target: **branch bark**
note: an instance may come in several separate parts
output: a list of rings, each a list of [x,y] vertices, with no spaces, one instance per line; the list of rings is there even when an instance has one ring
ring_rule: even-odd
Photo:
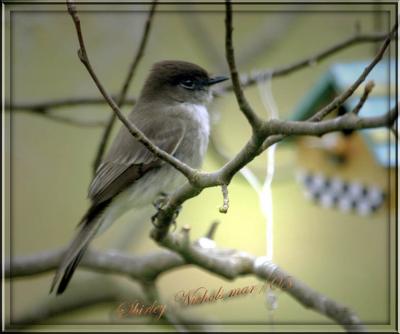
[[[241,110],[247,119],[253,130],[253,132],[259,129],[261,125],[261,120],[258,116],[253,110],[247,100],[244,94],[241,86],[239,77],[238,72],[236,67],[234,51],[232,40],[232,33],[233,29],[232,24],[232,10],[230,1],[226,1],[226,7],[225,30],[226,30],[225,41],[226,58],[228,63],[234,92],[236,97],[237,102]]]
[[[170,233],[162,240],[162,245],[172,250],[155,252],[142,256],[128,255],[117,252],[97,252],[89,249],[82,260],[82,267],[92,270],[113,274],[125,275],[140,282],[153,281],[160,275],[177,268],[192,264],[212,273],[229,280],[233,280],[241,276],[251,275],[261,280],[270,282],[284,280],[290,277],[291,284],[284,291],[304,306],[326,316],[342,326],[347,330],[356,331],[364,331],[365,329],[356,315],[348,308],[317,292],[276,265],[262,257],[257,257],[244,252],[229,249],[209,248],[205,249],[199,246],[203,242],[186,243],[185,233]],[[5,277],[12,278],[35,275],[53,270],[57,267],[62,255],[62,249],[39,254],[22,257],[17,257],[5,265]]]

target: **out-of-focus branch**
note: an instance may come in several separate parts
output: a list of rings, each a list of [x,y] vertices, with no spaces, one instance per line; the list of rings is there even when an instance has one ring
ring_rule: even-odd
[[[374,87],[374,82],[372,81],[370,81],[365,85],[363,93],[357,104],[351,112],[357,115],[365,103],[367,99]]]
[[[82,106],[99,105],[103,105],[107,103],[103,97],[77,97],[79,98],[74,98],[56,99],[47,101],[27,103],[14,103],[11,105],[8,103],[5,104],[5,110],[22,111],[28,111],[40,113],[45,113],[51,110],[71,107]],[[133,97],[125,100],[125,104],[134,105],[136,101]],[[112,96],[113,99],[116,99],[116,96]]]
[[[361,74],[357,79],[348,89],[338,96],[326,106],[317,112],[316,114],[312,116],[311,121],[317,121],[321,120],[331,112],[331,111],[336,109],[342,105],[354,92],[358,88],[375,66],[382,58],[392,39],[396,36],[398,27],[397,22],[391,31],[384,41],[382,45],[374,58],[370,64],[365,68]]]
[[[92,279],[85,281],[81,281],[79,287],[75,286],[71,286],[68,293],[59,298],[50,299],[45,297],[42,301],[37,301],[34,307],[18,316],[11,319],[6,325],[6,329],[23,329],[26,327],[41,323],[55,316],[61,315],[73,311],[83,309],[103,303],[115,303],[128,298],[132,300],[140,300],[144,298],[132,289],[123,289],[121,285],[110,284],[110,277]]]
[[[101,127],[105,125],[105,121],[97,120],[88,120],[69,117],[64,116],[51,112],[36,112],[32,111],[36,114],[51,120],[61,123],[79,127]]]
[[[370,34],[357,34],[331,46],[324,50],[302,60],[277,68],[269,69],[250,75],[240,75],[240,85],[244,88],[255,85],[260,80],[265,80],[270,75],[275,78],[285,76],[297,71],[308,67],[316,62],[321,61],[338,52],[363,43],[376,43],[384,40],[388,34],[380,33],[372,33]],[[12,105],[6,103],[5,110],[22,111],[37,111],[37,112],[67,107],[73,107],[85,105],[102,105],[107,104],[106,99],[99,97],[83,97],[77,98],[73,97],[63,99],[38,102],[17,103]],[[233,90],[233,85],[228,85],[215,90],[215,96],[218,97]],[[127,98],[124,104],[132,105],[136,102],[135,98]],[[112,99],[118,99],[114,95]]]
[[[153,280],[161,273],[185,264],[180,257],[180,256],[170,251],[165,251],[150,253],[143,256],[129,255],[114,251],[106,252],[100,252],[89,249],[82,260],[81,266],[97,271],[108,273],[114,272],[127,275],[133,279],[141,281],[148,281]],[[50,251],[34,255],[16,257],[5,265],[5,278],[11,278],[35,275],[45,272],[55,270],[58,266],[64,252],[63,248],[58,250]]]
[[[160,300],[155,295],[151,295],[147,300],[141,291],[134,286],[126,286],[115,283],[110,275],[88,279],[81,279],[78,284],[72,284],[66,293],[56,298],[45,298],[41,301],[36,302],[34,307],[11,319],[6,323],[5,328],[9,330],[21,330],[33,325],[42,323],[54,317],[66,314],[70,312],[106,304],[110,309],[110,324],[126,324],[127,319],[121,312],[120,307],[122,303],[129,303],[134,301],[143,305],[149,305],[156,301],[162,304]],[[204,332],[213,332],[212,328],[201,323],[208,321],[205,318],[197,319],[192,316],[190,317],[184,314],[176,314],[167,304],[166,309],[168,316],[161,319],[154,318],[148,320],[155,326],[165,326],[165,322],[176,328],[193,329]]]
[[[285,288],[286,292],[304,306],[330,318],[348,330],[358,331],[365,330],[358,318],[351,310],[320,294],[285,271],[263,257],[256,257],[247,253],[230,249],[208,248],[201,247],[202,242],[187,243],[186,232],[170,233],[162,240],[162,245],[173,251],[162,251],[141,256],[129,256],[116,252],[100,252],[88,250],[82,261],[82,266],[92,270],[125,275],[141,282],[151,281],[155,279],[161,274],[185,265],[193,264],[212,273],[230,280],[246,275],[252,275],[260,280],[269,282],[284,281],[290,278],[290,284]],[[61,258],[62,252],[58,250],[36,255],[12,258],[11,264],[7,263],[5,269],[6,277],[18,277],[39,274],[54,269],[58,264]]]
[[[147,43],[157,2],[157,0],[153,0],[145,25],[141,40],[138,49],[131,65],[129,69],[121,90],[117,100],[117,105],[121,108],[126,101],[128,89],[138,66],[143,56]],[[110,137],[112,128],[115,122],[116,114],[112,113],[108,121],[103,133],[93,164],[93,173],[95,173],[102,159],[108,142]]]
[[[380,33],[362,34],[356,33],[355,35],[332,45],[315,54],[295,62],[281,67],[264,70],[252,74],[239,76],[242,88],[254,85],[258,82],[265,80],[269,77],[274,78],[282,77],[315,64],[349,47],[364,43],[374,43],[382,41],[387,37],[387,33]],[[216,89],[216,96],[224,94],[233,90],[233,85],[227,85]],[[391,34],[391,39],[395,38],[395,35]]]

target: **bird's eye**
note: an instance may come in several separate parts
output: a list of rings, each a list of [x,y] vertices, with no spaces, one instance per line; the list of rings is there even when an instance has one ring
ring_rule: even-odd
[[[189,80],[184,80],[180,82],[180,84],[183,88],[191,90],[195,89],[195,84],[193,80],[187,79]]]

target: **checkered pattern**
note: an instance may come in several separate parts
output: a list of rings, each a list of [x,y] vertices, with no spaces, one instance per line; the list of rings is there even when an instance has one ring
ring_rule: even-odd
[[[351,182],[345,181],[337,177],[330,178],[320,173],[303,172],[298,172],[298,181],[304,186],[305,194],[307,198],[324,207],[331,208],[337,208],[344,212],[355,212],[361,215],[369,215],[378,209],[383,203],[385,196],[383,190],[376,186],[369,186],[356,182]]]

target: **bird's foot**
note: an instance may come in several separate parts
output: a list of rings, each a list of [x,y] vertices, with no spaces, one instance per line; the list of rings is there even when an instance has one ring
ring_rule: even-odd
[[[163,192],[161,193],[160,193],[158,198],[153,202],[153,206],[154,206],[157,212],[151,217],[151,221],[153,225],[157,228],[161,227],[156,223],[159,217],[159,216],[164,209],[163,209],[168,202],[169,198],[168,194],[167,194]],[[178,216],[180,212],[182,207],[181,208],[181,204],[175,212],[171,221],[171,225],[173,226],[173,231],[177,230],[176,229],[176,219]]]
[[[153,204],[154,208],[158,211],[164,206],[167,204],[169,197],[167,193],[163,192],[161,192],[155,200],[154,200],[152,204]]]

